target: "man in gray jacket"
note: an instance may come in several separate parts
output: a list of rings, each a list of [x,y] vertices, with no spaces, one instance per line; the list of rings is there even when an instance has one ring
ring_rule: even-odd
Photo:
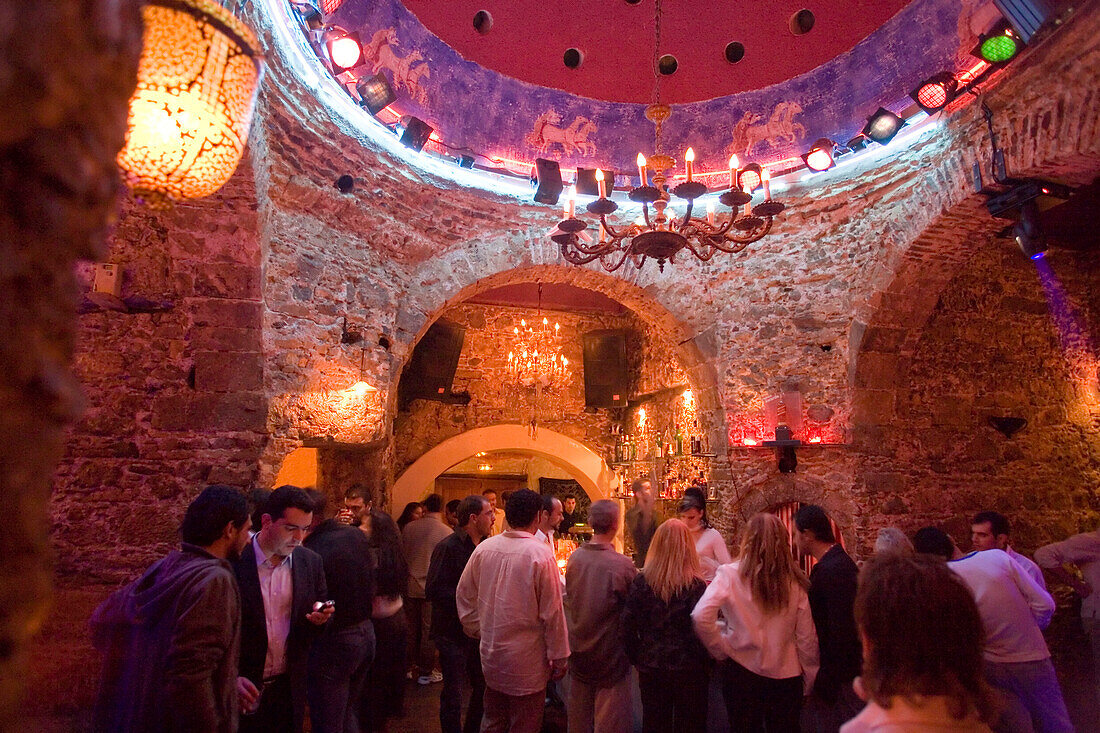
[[[240,596],[229,560],[237,558],[249,539],[250,520],[245,495],[228,486],[209,486],[188,506],[181,528],[182,547],[151,566],[138,580],[112,594],[91,616],[90,629],[94,645],[104,656],[101,684],[95,710],[94,730],[116,733],[172,732],[235,733],[238,719],[237,677],[240,636]]]

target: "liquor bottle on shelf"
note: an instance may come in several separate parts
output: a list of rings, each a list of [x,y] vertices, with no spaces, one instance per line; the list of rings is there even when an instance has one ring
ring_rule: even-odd
[[[623,463],[622,437],[617,435],[615,439],[613,451],[615,463]]]
[[[666,457],[672,455],[672,437],[671,428],[666,427],[663,437],[664,455]]]
[[[681,456],[684,454],[684,441],[682,432],[679,424],[677,422],[674,438],[673,438],[676,455]]]
[[[637,444],[635,436],[630,436],[630,460],[632,461],[637,460]]]
[[[698,421],[696,418],[690,438],[690,447],[692,455],[697,455],[702,453],[701,446],[701,440],[699,436]]]

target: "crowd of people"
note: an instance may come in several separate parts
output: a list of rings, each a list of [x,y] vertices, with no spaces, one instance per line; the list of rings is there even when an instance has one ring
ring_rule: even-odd
[[[538,733],[547,704],[563,694],[569,733],[626,733],[635,729],[633,699],[640,697],[642,730],[651,733],[706,731],[711,683],[719,687],[731,731],[843,731],[1073,731],[1042,631],[1055,611],[1042,571],[1069,584],[1084,598],[1081,617],[1100,665],[1100,530],[1040,548],[1032,560],[1011,549],[1009,520],[993,511],[972,518],[972,552],[963,554],[948,534],[929,526],[910,536],[892,527],[880,530],[873,555],[859,567],[843,548],[824,509],[804,504],[789,529],[775,514],[757,513],[742,526],[735,558],[707,519],[705,497],[686,493],[678,517],[660,520],[647,482],[634,484],[635,504],[623,515],[618,501],[595,500],[582,518],[573,496],[561,499],[522,489],[500,498],[492,490],[446,504],[434,494],[394,519],[373,507],[365,487],[351,486],[338,509],[317,491],[287,486],[249,496],[227,486],[209,486],[188,506],[180,530],[182,545],[101,604],[91,619],[92,638],[105,659],[94,718],[97,731],[304,731],[353,733],[381,731],[403,713],[406,686],[440,683],[439,726],[444,733]],[[553,538],[585,519],[591,535],[559,570]],[[634,559],[616,550],[624,529],[634,546]],[[804,574],[792,548],[815,561]]]

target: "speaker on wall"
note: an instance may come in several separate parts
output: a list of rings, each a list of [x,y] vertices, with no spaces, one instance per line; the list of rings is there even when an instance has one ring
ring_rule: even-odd
[[[626,330],[600,330],[583,334],[583,366],[586,407],[619,407],[626,406],[629,392],[629,372],[626,355]]]
[[[452,322],[441,319],[432,324],[414,348],[412,356],[402,375],[399,386],[399,401],[403,410],[413,399],[426,399],[451,403],[458,401],[452,393],[453,381],[464,341],[465,328]],[[465,394],[465,402],[469,401],[469,396]]]
[[[552,205],[556,205],[563,190],[563,183],[559,163],[551,160],[539,158],[535,161],[534,181],[536,188],[533,201],[540,203]]]

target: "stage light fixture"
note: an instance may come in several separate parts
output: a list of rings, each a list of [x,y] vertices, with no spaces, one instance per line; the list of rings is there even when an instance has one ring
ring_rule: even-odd
[[[896,135],[904,124],[904,119],[884,108],[880,107],[874,114],[869,117],[867,123],[861,133],[869,139],[882,145],[888,144]]]
[[[741,169],[738,179],[741,189],[745,192],[750,194],[761,188],[762,182],[762,170],[760,165],[756,163],[749,163]]]
[[[396,100],[396,95],[384,74],[380,72],[376,75],[360,78],[356,84],[356,90],[360,97],[360,104],[372,114],[376,115]]]
[[[835,165],[834,158],[834,151],[835,145],[832,140],[825,138],[821,138],[815,142],[809,151],[801,156],[807,167],[812,171],[819,172],[827,170]]]
[[[291,6],[305,27],[309,30],[317,30],[323,27],[324,23],[323,16],[321,10],[313,4],[309,2],[292,2]]]
[[[989,32],[980,36],[978,44],[971,54],[993,65],[1006,63],[1014,58],[1022,48],[1024,44],[1021,38],[1006,20],[1001,20]]]
[[[535,202],[551,205],[556,205],[564,188],[558,161],[539,158],[535,162],[535,168],[533,180],[536,186],[534,197]]]
[[[942,109],[955,98],[958,87],[958,83],[953,74],[949,72],[943,72],[927,79],[916,89],[910,95],[922,110],[930,115]]]
[[[362,48],[358,33],[349,33],[339,28],[335,28],[326,33],[326,47],[330,61],[337,73],[355,68],[362,61]]]
[[[408,115],[402,117],[396,129],[402,144],[416,151],[421,151],[429,139],[434,129],[431,125],[414,116]]]

